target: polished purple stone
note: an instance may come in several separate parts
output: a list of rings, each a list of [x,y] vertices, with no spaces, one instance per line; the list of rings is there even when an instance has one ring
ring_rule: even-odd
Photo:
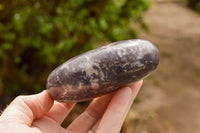
[[[150,42],[145,40],[137,39],[135,40],[128,40],[116,42],[87,52],[77,56],[69,60],[58,67],[49,75],[47,82],[47,88],[52,98],[58,101],[63,102],[75,102],[88,100],[111,92],[116,90],[121,87],[126,86],[142,79],[149,74],[156,68],[159,63],[159,52],[157,48]]]

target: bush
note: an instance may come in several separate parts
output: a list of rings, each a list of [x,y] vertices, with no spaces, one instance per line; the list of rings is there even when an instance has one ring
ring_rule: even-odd
[[[188,6],[193,9],[194,9],[199,12],[200,12],[200,1],[198,0],[188,0]]]
[[[137,38],[137,32],[134,27],[134,23],[138,23],[145,28],[146,26],[142,18],[143,13],[147,10],[150,4],[148,0],[66,0],[41,0],[43,1],[35,0],[0,0],[0,58],[0,89],[6,94],[13,96],[24,94],[36,93],[45,88],[45,85],[48,74],[58,65],[70,58],[76,55],[96,47],[99,42],[117,41],[120,40],[133,38]]]

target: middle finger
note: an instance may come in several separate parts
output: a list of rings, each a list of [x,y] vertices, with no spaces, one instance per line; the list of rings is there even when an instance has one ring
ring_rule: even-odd
[[[58,123],[61,124],[65,118],[70,112],[74,106],[76,104],[74,103],[62,103],[55,101],[54,100],[54,104],[53,106],[47,114],[48,117],[54,120]]]
[[[67,129],[68,131],[73,132],[86,132],[92,128],[92,127],[101,117],[106,109],[112,97],[112,93],[104,96],[102,96],[99,98],[94,99],[86,110],[77,118],[71,123]]]

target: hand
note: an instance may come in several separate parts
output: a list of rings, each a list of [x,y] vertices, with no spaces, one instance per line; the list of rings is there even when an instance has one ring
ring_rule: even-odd
[[[129,109],[139,90],[142,84],[142,80],[140,82],[133,84],[128,87],[121,88],[116,92],[102,96],[93,100],[86,110],[65,129],[60,125],[72,109],[75,103],[61,103],[54,101],[49,95],[47,91],[43,91],[43,92],[35,95],[25,96],[18,96],[5,110],[2,114],[0,118],[0,132],[13,133],[13,132],[18,133],[86,133],[91,130],[97,133],[119,133],[122,125]]]

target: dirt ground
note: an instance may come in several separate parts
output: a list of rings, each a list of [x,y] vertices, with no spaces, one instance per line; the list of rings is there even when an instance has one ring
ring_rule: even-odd
[[[149,24],[151,31],[149,34],[145,33],[140,33],[140,38],[146,39],[151,41],[158,45],[160,52],[160,63],[158,69],[151,76],[144,80],[144,84],[136,102],[133,106],[126,121],[125,126],[124,132],[129,133],[200,133],[200,15],[187,8],[183,5],[179,3],[155,3],[145,16],[145,21]]]

